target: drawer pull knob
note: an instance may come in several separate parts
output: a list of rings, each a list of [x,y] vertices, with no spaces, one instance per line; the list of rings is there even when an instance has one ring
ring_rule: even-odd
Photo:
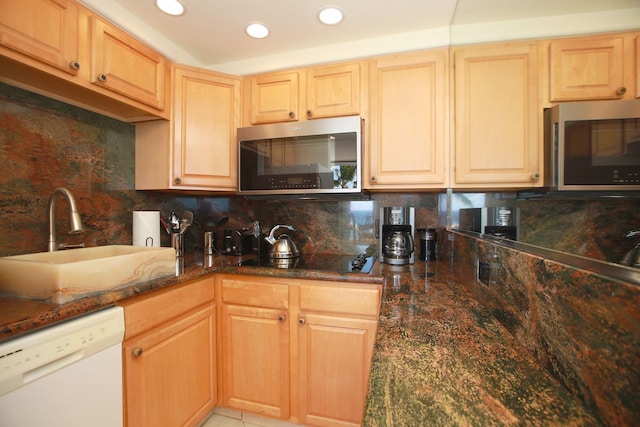
[[[294,119],[295,117],[295,113],[291,111],[289,114],[289,118]]]
[[[621,87],[617,89],[616,94],[618,96],[623,96],[626,92],[627,91],[626,87]]]
[[[139,347],[137,347],[133,349],[132,352],[133,357],[137,358],[141,356],[143,352],[143,349]]]

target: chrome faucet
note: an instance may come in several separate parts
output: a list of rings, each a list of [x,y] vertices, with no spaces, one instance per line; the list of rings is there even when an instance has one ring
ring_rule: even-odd
[[[64,249],[74,247],[83,247],[85,244],[77,245],[69,245],[61,244],[58,246],[56,238],[55,225],[56,221],[55,216],[56,196],[60,193],[65,197],[69,205],[70,215],[70,229],[69,234],[76,234],[81,233],[84,231],[80,215],[79,214],[74,197],[68,189],[61,187],[54,189],[49,199],[48,206],[49,238],[48,241],[48,252],[52,252],[60,249]]]

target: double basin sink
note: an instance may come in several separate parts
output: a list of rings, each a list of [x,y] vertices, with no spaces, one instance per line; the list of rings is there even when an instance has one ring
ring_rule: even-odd
[[[171,248],[144,247],[121,245],[104,246],[0,257],[0,291],[17,296],[59,303],[67,302],[80,297],[107,290],[135,284],[175,274],[176,270],[175,250]]]

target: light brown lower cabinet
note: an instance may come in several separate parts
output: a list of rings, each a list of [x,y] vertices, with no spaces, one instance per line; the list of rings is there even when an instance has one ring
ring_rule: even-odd
[[[222,399],[220,405],[306,425],[331,426],[356,426],[361,424],[376,333],[381,291],[380,285],[235,275],[216,275],[217,292],[220,297],[220,338],[219,345]]]
[[[148,294],[124,302],[125,318],[125,338],[123,349],[125,425],[130,427],[149,426],[195,426],[212,410],[217,401],[215,340],[216,334],[215,322],[214,285],[213,277],[190,282],[177,287]]]
[[[288,331],[286,319],[280,320],[281,315],[278,310],[230,305],[222,306],[223,334],[223,353],[226,357],[223,373],[223,395],[227,406],[262,414],[278,418],[287,418],[289,413],[288,396],[288,363],[284,363],[288,358]]]

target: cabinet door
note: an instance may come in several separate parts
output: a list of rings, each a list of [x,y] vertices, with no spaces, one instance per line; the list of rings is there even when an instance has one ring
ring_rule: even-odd
[[[179,188],[190,187],[202,189],[233,191],[237,189],[237,151],[236,130],[240,125],[240,79],[187,67],[176,66],[174,70],[173,131],[173,169],[172,186]]]
[[[499,46],[462,48],[454,51],[455,117],[455,160],[454,187],[509,187],[533,187],[542,185],[541,171],[543,147],[541,128],[542,109],[539,94],[537,45],[525,43]]]
[[[282,310],[224,304],[221,311],[222,335],[222,383],[223,405],[229,407],[278,418],[289,418],[289,330],[287,312]]]
[[[321,118],[339,116],[354,115],[360,113],[360,64],[351,64],[314,68],[307,72],[307,91],[306,95],[307,107],[306,115],[308,119]]]
[[[635,38],[635,57],[636,59],[635,63],[635,67],[633,75],[635,76],[636,86],[636,92],[635,97],[640,99],[640,36]]]
[[[438,50],[417,54],[400,55],[371,62],[370,70],[370,133],[366,174],[365,187],[374,189],[397,188],[407,189],[440,188],[447,186],[446,173],[448,137],[447,68],[447,50]]]
[[[138,337],[124,342],[125,395],[126,425],[133,427],[138,426],[196,426],[216,404],[215,344],[214,305],[208,305],[177,320],[173,320]]]
[[[363,415],[373,348],[375,342],[377,322],[373,320],[356,319],[301,313],[299,320],[299,364],[300,423],[321,426],[360,426]]]
[[[289,73],[272,73],[251,77],[249,82],[250,88],[250,120],[252,124],[293,121],[298,120],[299,78],[298,72],[291,72]]]
[[[78,7],[73,0],[25,0],[15,1],[3,0],[0,4],[0,44],[14,50],[22,53],[73,75],[77,74],[78,66]]]
[[[143,103],[162,111],[165,106],[165,93],[167,61],[163,56],[140,42],[123,31],[103,21],[95,16],[91,16],[91,82],[112,91]]]
[[[551,102],[577,100],[610,99],[621,98],[626,91],[624,80],[624,36],[615,36],[552,40],[549,47],[550,75],[550,98]]]

